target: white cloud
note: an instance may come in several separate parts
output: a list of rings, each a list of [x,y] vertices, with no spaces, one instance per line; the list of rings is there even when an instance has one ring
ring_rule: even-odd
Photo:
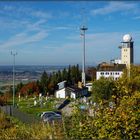
[[[46,38],[48,35],[49,34],[45,31],[41,31],[31,36],[27,39],[28,40],[26,41],[31,43],[32,42],[36,42],[41,41],[41,40]]]
[[[39,19],[41,20],[37,20],[37,21],[33,23],[34,22],[28,22],[26,25],[26,30],[29,31],[38,31],[43,30],[42,24],[43,25],[47,23],[47,20],[43,19]]]
[[[101,32],[103,33],[86,34],[86,61],[90,63],[96,62],[99,63],[103,61],[109,61],[112,59],[121,57],[120,56],[120,51],[118,48],[118,47],[121,43],[123,36],[126,33],[122,32]],[[62,46],[57,49],[52,53],[56,53],[60,56],[64,54],[65,54],[66,58],[70,60],[70,57],[72,60],[76,60],[80,62],[82,61],[82,51],[83,43],[79,36],[78,35],[76,36],[71,36],[70,40]],[[138,56],[139,49],[139,45],[140,31],[136,31],[138,32],[131,32],[130,34],[132,35],[134,42],[135,57]],[[137,60],[136,57],[135,60]]]
[[[59,27],[54,27],[54,29],[59,30],[66,30],[71,28],[67,26],[57,26]]]
[[[7,5],[0,5],[0,13],[2,13],[7,16],[13,16],[11,17],[21,18],[21,14],[23,17],[26,16],[31,18],[35,18],[46,19],[52,18],[52,13],[47,11],[45,11],[41,9],[36,9],[32,7],[30,7],[26,5],[22,6],[21,4],[19,5],[11,5],[5,4]]]
[[[6,4],[8,5],[0,5],[0,15],[1,13],[0,20],[0,28],[1,26],[0,30],[6,30],[11,32],[14,31],[14,32],[18,30],[23,30],[38,31],[42,29],[40,28],[43,28],[46,23],[47,23],[48,19],[52,17],[52,14],[49,12],[38,9],[40,10],[38,10],[32,7],[31,8],[27,6],[24,7],[20,5],[18,6],[14,5],[10,5]]]
[[[51,18],[52,17],[51,13],[46,12],[44,11],[45,12],[41,11],[36,11],[32,10],[31,13],[31,15],[39,18]]]
[[[140,18],[140,16],[137,16],[132,18],[135,20],[139,20]]]
[[[109,4],[101,8],[95,9],[96,10],[91,10],[91,14],[94,15],[105,15],[111,13],[120,11],[135,10],[137,9],[137,4],[126,2],[128,3],[124,2],[120,2],[120,1],[115,2],[117,1],[113,1],[109,2]]]
[[[3,43],[2,42],[0,46],[1,48],[5,48],[5,49],[13,47],[18,46],[25,44],[36,42],[40,41],[46,38],[48,34],[46,31],[42,31],[38,32],[32,35],[28,35],[28,33],[24,32],[16,34],[15,36],[10,38],[4,42]]]

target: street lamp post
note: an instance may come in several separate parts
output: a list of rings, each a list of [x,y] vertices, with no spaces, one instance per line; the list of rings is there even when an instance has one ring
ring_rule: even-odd
[[[81,34],[83,37],[83,60],[82,64],[83,62],[82,67],[82,82],[84,86],[86,85],[86,81],[85,78],[86,80],[85,75],[85,32],[88,28],[84,26],[80,28],[82,32],[82,34]]]
[[[13,56],[13,106],[15,106],[15,57],[17,54],[17,52],[15,52],[15,53],[11,51],[11,55]]]

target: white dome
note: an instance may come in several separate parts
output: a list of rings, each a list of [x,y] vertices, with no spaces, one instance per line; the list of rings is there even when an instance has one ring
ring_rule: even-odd
[[[130,42],[132,39],[131,35],[129,34],[127,34],[123,36],[123,41],[126,42]]]

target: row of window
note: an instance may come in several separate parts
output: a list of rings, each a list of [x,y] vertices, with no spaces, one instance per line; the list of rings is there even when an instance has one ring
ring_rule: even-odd
[[[114,80],[118,80],[120,78],[118,77],[114,77],[116,78],[110,77],[111,78]],[[105,78],[108,79],[108,77]]]
[[[124,49],[124,51],[127,51],[127,49]]]
[[[100,75],[120,75],[120,73],[118,72],[101,72]]]

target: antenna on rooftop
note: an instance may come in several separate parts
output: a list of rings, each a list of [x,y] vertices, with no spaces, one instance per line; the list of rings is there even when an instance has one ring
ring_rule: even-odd
[[[82,39],[83,37],[83,48],[82,61],[82,82],[84,86],[86,85],[86,81],[85,70],[85,31],[89,29],[85,26],[85,10],[83,7],[82,11],[81,16],[82,14],[82,24],[80,28],[81,34]]]

